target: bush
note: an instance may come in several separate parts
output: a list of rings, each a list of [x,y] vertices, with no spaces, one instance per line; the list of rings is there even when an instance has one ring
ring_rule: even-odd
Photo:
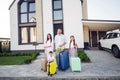
[[[83,62],[90,62],[90,59],[89,58],[83,50],[78,50],[77,53],[78,51],[78,56],[81,60]]]
[[[14,52],[10,53],[0,53],[0,57],[5,56],[30,56],[36,58],[39,54],[39,52]]]
[[[0,60],[0,65],[2,65],[6,64],[4,65],[9,64],[7,65],[12,64],[22,64],[26,63],[27,64],[31,63],[31,61],[35,59],[39,54],[39,52],[14,52],[10,53],[0,53],[0,57],[1,61]],[[12,59],[15,58],[15,60]],[[18,58],[19,58],[19,59],[18,60]],[[8,60],[9,59],[11,60]],[[17,61],[16,62],[16,60],[17,60]]]

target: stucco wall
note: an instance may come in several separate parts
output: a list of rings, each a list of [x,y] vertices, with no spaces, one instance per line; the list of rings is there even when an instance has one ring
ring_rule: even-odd
[[[66,38],[68,43],[67,43],[66,47],[68,47],[69,41],[69,39],[70,35],[74,35],[76,39],[77,44],[78,42],[78,47],[81,48],[83,48],[84,44],[83,46],[83,40],[84,42],[83,37],[83,26],[81,21],[82,17],[82,13],[81,4],[80,0],[63,0],[63,11],[64,21],[63,19],[64,23],[63,21],[64,25],[64,32],[66,36]]]
[[[78,47],[81,48],[85,47],[83,45],[84,40],[83,33],[83,27],[81,19],[82,19],[82,13],[81,4],[80,0],[63,0],[63,22],[64,32],[66,37],[67,43],[66,48],[68,48],[69,40],[70,35],[75,35],[76,41],[78,43]],[[43,21],[42,22],[38,22],[37,25],[41,24],[40,25],[39,27],[38,25],[38,28],[43,29],[39,31],[41,32],[40,33],[42,32],[40,31],[44,32],[42,34],[40,34],[40,38],[42,35],[44,40],[41,42],[45,42],[46,38],[46,36],[49,32],[50,33],[53,35],[53,26],[52,9],[52,0],[42,0],[42,6],[38,8],[37,6],[36,10],[41,10],[42,10],[42,13],[39,15],[39,11],[38,11],[37,16],[39,16],[42,18],[43,19],[39,19]],[[18,11],[16,5],[17,7],[17,4],[18,0],[16,0],[16,1],[13,5],[10,10],[11,32],[11,49],[12,51],[23,50],[35,50],[35,46],[31,45],[18,45],[18,20],[17,16],[18,18],[17,11]],[[43,50],[44,48],[44,44],[42,43],[37,46],[38,51],[39,50]],[[37,2],[39,0],[35,1]],[[41,15],[43,16],[41,17],[40,15]],[[38,6],[40,5],[35,5]],[[41,8],[43,9],[38,9]],[[39,37],[38,35],[37,37]],[[42,25],[42,28],[41,27]]]

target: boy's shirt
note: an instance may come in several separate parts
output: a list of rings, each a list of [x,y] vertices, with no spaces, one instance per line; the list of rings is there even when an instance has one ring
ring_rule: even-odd
[[[48,62],[54,61],[55,59],[53,55],[52,54],[52,58],[49,54],[48,56]]]

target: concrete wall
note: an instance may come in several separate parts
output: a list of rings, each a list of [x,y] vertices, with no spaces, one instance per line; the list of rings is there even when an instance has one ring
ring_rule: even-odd
[[[68,46],[70,38],[69,39],[70,35],[74,35],[76,39],[77,44],[78,42],[78,47],[81,48],[83,48],[84,47],[83,42],[84,42],[83,35],[83,27],[81,19],[82,19],[82,13],[81,4],[80,0],[63,0],[63,17],[64,15],[63,19],[64,18],[63,22],[64,26],[63,24],[64,28],[64,32],[68,43],[67,43],[66,47],[68,48]]]

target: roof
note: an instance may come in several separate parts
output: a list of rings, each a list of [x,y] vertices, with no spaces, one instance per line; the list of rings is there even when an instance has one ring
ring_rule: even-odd
[[[12,0],[14,1],[10,4],[9,9],[10,11],[10,9],[16,0]]]
[[[10,9],[16,0],[13,0],[13,1],[9,7],[9,11]],[[79,0],[82,2],[83,4],[83,0]]]
[[[101,20],[87,19],[82,19],[83,26],[85,26],[90,27],[88,28],[92,31],[109,31],[113,30],[120,29],[120,21],[118,20]]]

